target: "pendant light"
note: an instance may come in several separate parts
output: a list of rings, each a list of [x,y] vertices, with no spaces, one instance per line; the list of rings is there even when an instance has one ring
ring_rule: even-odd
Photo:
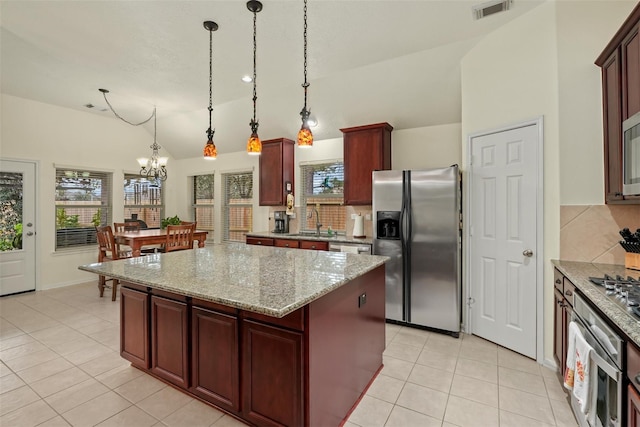
[[[307,148],[313,146],[313,136],[309,126],[309,117],[311,113],[307,108],[307,92],[310,85],[307,80],[307,0],[304,0],[304,24],[303,28],[304,52],[304,82],[302,86],[304,90],[304,105],[302,110],[300,113],[302,120],[302,125],[297,137],[298,146],[302,148]]]
[[[258,128],[258,122],[256,119],[256,103],[257,99],[256,80],[256,32],[257,13],[261,11],[263,6],[261,2],[256,0],[249,0],[246,5],[249,11],[253,12],[253,117],[250,123],[251,131],[251,135],[248,140],[247,147],[247,153],[251,155],[257,155],[261,154],[262,146],[260,139],[257,132]]]
[[[212,110],[213,112],[212,102],[212,33],[218,29],[218,25],[212,21],[205,21],[203,24],[204,28],[209,32],[209,94],[209,105],[208,109],[209,113],[209,126],[206,132],[208,139],[205,146],[204,145],[203,154],[205,159],[215,160],[217,157],[217,150],[213,140],[213,137],[215,130],[212,129]]]

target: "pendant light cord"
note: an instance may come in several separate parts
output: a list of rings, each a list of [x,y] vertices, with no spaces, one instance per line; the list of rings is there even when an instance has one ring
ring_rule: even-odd
[[[212,70],[213,72],[212,65],[212,35],[213,31],[209,29],[210,37],[210,49],[209,51],[210,55],[209,62],[209,105],[208,109],[209,113],[209,127],[207,131],[207,135],[210,141],[213,138],[214,130],[212,130],[212,114],[213,110],[212,103]]]
[[[109,91],[105,89],[99,89],[100,92],[102,92],[106,103],[112,112],[117,118],[130,125],[135,126],[139,126],[144,124],[148,122],[153,118],[155,117],[156,112],[155,105],[153,111],[150,117],[143,121],[138,123],[134,123],[127,120],[122,117],[117,113],[108,100],[106,95]]]
[[[253,18],[253,118],[251,124],[251,128],[253,133],[257,133],[258,123],[256,117],[257,86],[256,77],[257,79],[256,68],[256,63],[257,41],[257,24],[256,26],[257,18],[257,10],[254,10],[253,13],[254,17]]]
[[[304,0],[304,29],[303,33],[304,45],[304,81],[303,85],[304,91],[304,111],[308,110],[307,109],[307,89],[310,85],[307,80],[307,0]]]

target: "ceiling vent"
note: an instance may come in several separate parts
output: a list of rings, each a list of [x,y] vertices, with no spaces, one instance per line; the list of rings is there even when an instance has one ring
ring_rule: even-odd
[[[492,1],[473,6],[472,9],[474,19],[477,20],[494,14],[508,10],[511,6],[514,0],[495,0]]]

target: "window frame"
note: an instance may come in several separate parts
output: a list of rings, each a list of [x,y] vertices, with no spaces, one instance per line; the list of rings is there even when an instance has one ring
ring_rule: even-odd
[[[326,160],[310,163],[302,163],[299,165],[300,175],[299,209],[300,209],[300,231],[305,232],[316,231],[315,227],[311,228],[306,226],[310,219],[308,217],[309,211],[308,207],[314,204],[307,201],[310,197],[324,198],[330,200],[335,198],[335,202],[330,202],[320,203],[321,206],[329,206],[338,205],[342,207],[341,217],[338,221],[345,226],[336,226],[335,221],[323,217],[320,211],[318,220],[326,231],[330,225],[335,232],[346,233],[346,208],[344,204],[344,162],[341,158],[335,160]],[[307,191],[307,174],[308,169],[322,167],[326,168],[338,166],[342,166],[342,192],[334,194],[328,193],[312,194]]]
[[[232,172],[223,173],[222,176],[223,203],[222,208],[222,233],[221,240],[227,242],[243,242],[246,238],[246,234],[251,232],[253,228],[253,215],[254,175],[253,169],[248,171]],[[243,175],[251,178],[247,181],[251,183],[250,195],[241,199],[249,201],[246,203],[229,204],[229,184],[228,179],[233,176],[243,176]],[[249,209],[249,214],[248,229],[244,231],[240,230],[231,230],[230,223],[230,211],[231,207],[237,208],[237,207]],[[237,232],[243,233],[243,239],[230,239],[230,233]]]
[[[194,175],[191,180],[192,190],[191,194],[192,196],[191,204],[193,217],[197,224],[198,229],[206,230],[210,232],[214,232],[216,227],[215,220],[215,207],[216,203],[215,192],[215,186],[216,182],[215,173],[210,173]],[[204,176],[211,177],[211,199],[197,199],[197,179]],[[203,209],[210,210],[211,217],[205,221],[199,220],[198,209]],[[211,200],[211,203],[197,203],[197,200]],[[208,225],[210,222],[211,226]]]
[[[138,174],[132,173],[124,173],[123,188],[124,201],[123,212],[124,219],[129,219],[127,216],[127,209],[134,210],[139,209],[144,210],[142,209],[158,210],[158,217],[157,221],[148,221],[143,218],[137,218],[146,222],[148,228],[160,228],[161,221],[165,216],[165,198],[164,183],[153,179],[149,179]],[[149,188],[159,188],[160,194],[160,203],[158,204],[149,203],[127,204],[127,192],[126,190],[129,180],[143,181],[139,184],[149,183]]]

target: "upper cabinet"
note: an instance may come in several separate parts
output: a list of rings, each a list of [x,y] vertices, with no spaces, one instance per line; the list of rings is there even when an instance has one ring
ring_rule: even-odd
[[[622,122],[629,117],[640,111],[640,2],[594,63],[602,68],[604,156],[605,201],[610,204],[627,203],[640,203],[640,196],[622,196]]]
[[[372,205],[372,172],[376,170],[391,170],[391,132],[394,128],[387,123],[380,123],[356,127],[340,129],[343,133],[344,147],[344,205]]]
[[[286,202],[287,189],[285,184],[290,183],[291,187],[289,191],[293,192],[294,172],[294,141],[284,138],[262,141],[262,152],[260,156],[259,167],[260,180],[259,203],[262,206],[284,206]]]

